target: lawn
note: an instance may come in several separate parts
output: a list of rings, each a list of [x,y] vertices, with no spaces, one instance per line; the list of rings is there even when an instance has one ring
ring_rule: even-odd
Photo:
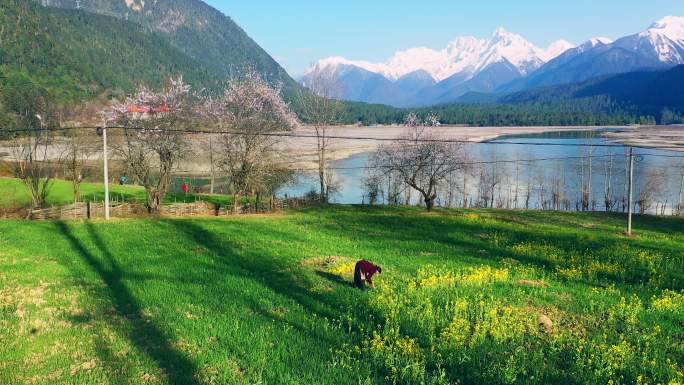
[[[0,208],[6,208],[27,207],[31,205],[31,197],[20,179],[0,177]],[[111,201],[138,203],[145,203],[146,195],[144,188],[133,185],[120,185],[112,183],[110,187],[110,197]],[[72,182],[63,180],[54,180],[47,201],[47,206],[69,204],[74,202],[73,186]],[[177,193],[168,193],[165,197],[164,203],[187,202],[192,202],[196,200],[201,200],[224,205],[229,204],[233,201],[228,196],[222,195],[187,194]],[[104,201],[104,188],[102,183],[89,183],[83,182],[81,186],[82,201],[99,202]]]
[[[624,216],[599,214],[465,210],[439,210],[428,215],[419,209],[331,206],[275,215],[200,219],[119,220],[111,222],[0,222],[0,384],[561,384],[682,384],[684,376],[684,219],[636,217],[634,238],[623,237]],[[374,289],[362,292],[350,286],[353,263],[364,257],[384,267]]]

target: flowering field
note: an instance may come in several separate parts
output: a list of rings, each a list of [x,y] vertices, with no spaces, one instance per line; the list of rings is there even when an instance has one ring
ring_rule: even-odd
[[[600,214],[459,210],[439,210],[429,215],[418,209],[333,206],[273,216],[255,216],[220,219],[114,221],[110,223],[0,222],[0,384],[90,384],[94,383],[141,384],[670,384],[684,384],[684,220],[666,218],[636,217],[636,238],[622,237],[623,217]],[[384,274],[374,277],[377,288],[361,292],[351,286],[354,262],[362,257],[382,265]]]

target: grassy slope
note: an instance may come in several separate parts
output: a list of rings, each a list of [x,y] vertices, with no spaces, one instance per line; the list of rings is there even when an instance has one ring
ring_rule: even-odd
[[[663,383],[682,381],[684,303],[652,299],[668,298],[662,288],[684,289],[684,220],[642,217],[636,219],[637,239],[621,237],[622,218],[588,214],[491,211],[441,211],[428,215],[417,209],[370,209],[340,206],[281,215],[185,220],[146,220],[105,222],[0,222],[0,362],[0,383],[57,383],[294,384],[419,383],[440,370],[433,364],[448,362],[444,376],[466,383],[591,383],[613,378],[618,383],[634,383],[635,372]],[[452,323],[447,310],[465,301],[467,309],[481,309],[471,321],[490,332],[466,349],[441,343],[459,339],[446,332]],[[361,292],[349,287],[351,265],[356,258],[369,258],[385,267],[375,291]],[[552,338],[522,324],[535,324],[539,311],[552,316],[555,326]],[[521,285],[519,279],[544,280],[549,288]],[[465,353],[466,357],[438,358],[433,352]]]

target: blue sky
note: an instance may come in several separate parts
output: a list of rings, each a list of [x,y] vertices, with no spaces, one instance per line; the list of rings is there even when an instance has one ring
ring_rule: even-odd
[[[356,60],[384,61],[396,51],[411,47],[423,46],[439,49],[458,36],[469,35],[480,37],[487,37],[500,25],[542,47],[562,38],[577,44],[595,36],[619,37],[646,29],[652,22],[666,15],[684,16],[684,0],[483,0],[471,1],[449,0],[347,0],[343,1],[313,0],[203,0],[233,18],[259,44],[293,75],[299,75],[313,62],[320,58],[339,55]]]

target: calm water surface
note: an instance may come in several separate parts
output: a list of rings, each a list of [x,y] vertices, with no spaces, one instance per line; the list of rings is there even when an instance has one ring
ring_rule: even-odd
[[[625,194],[629,147],[538,146],[533,144],[539,143],[599,145],[604,144],[616,144],[603,137],[603,131],[589,132],[567,132],[506,136],[500,137],[485,144],[468,145],[466,149],[473,163],[500,160],[517,160],[517,163],[504,163],[473,165],[465,174],[466,194],[463,193],[463,174],[453,176],[459,186],[443,186],[440,191],[440,205],[461,206],[465,198],[470,206],[482,206],[483,188],[493,191],[495,207],[525,207],[526,201],[529,208],[549,208],[555,200],[562,200],[565,209],[575,209],[581,199],[582,179],[588,186],[589,176],[589,161],[586,156],[591,155],[591,198],[593,209],[600,210],[605,209],[605,192],[610,190],[611,201],[621,201]],[[680,200],[684,164],[683,153],[652,149],[634,149],[637,156],[635,171],[635,200],[642,200],[648,207],[643,211],[652,212],[663,207],[669,213]],[[365,167],[371,154],[359,154],[331,163],[339,189],[332,199],[334,203],[356,204],[367,202],[364,189]],[[300,173],[295,184],[282,188],[279,195],[299,196],[317,190],[316,173]],[[549,158],[576,158],[559,160],[532,160]],[[523,145],[506,143],[513,141],[531,143]],[[495,184],[494,188],[482,186]],[[491,191],[487,198],[491,202]]]

